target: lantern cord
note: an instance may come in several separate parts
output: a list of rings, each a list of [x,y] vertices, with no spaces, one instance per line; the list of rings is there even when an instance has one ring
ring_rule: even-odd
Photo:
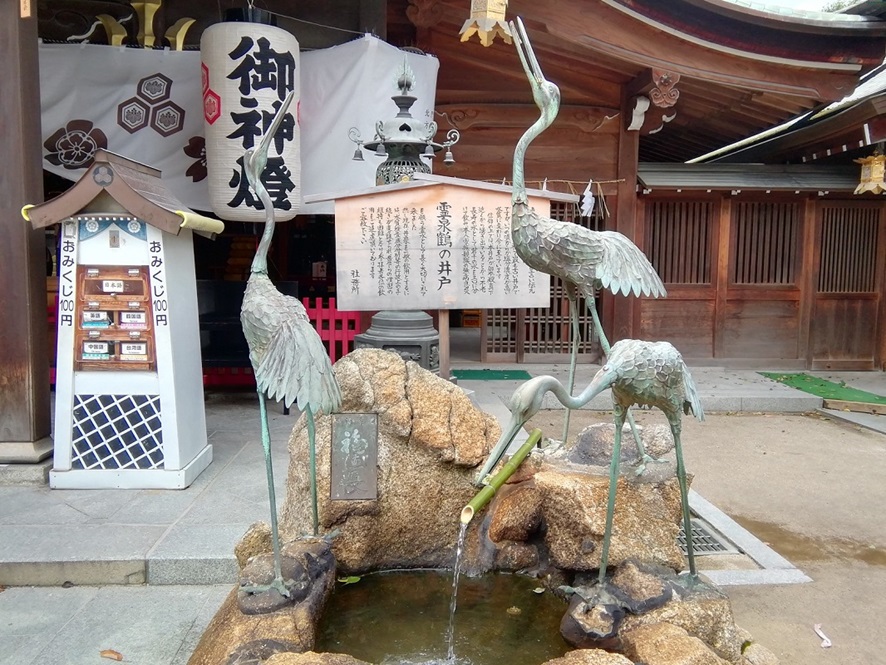
[[[357,31],[319,23],[306,20],[287,15],[282,13],[267,9],[267,12],[278,17],[318,27],[347,33],[357,35],[362,35],[366,34],[366,31]],[[250,5],[251,5],[254,0],[250,0]]]

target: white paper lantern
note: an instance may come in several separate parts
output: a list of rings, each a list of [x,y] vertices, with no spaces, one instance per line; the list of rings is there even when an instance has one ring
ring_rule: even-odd
[[[227,22],[213,25],[204,31],[201,42],[204,119],[210,203],[213,211],[224,220],[264,222],[265,212],[260,201],[248,185],[243,166],[245,150],[254,146],[270,125],[280,105],[290,90],[295,90],[295,96],[268,152],[268,164],[262,179],[274,203],[276,220],[293,219],[301,205],[300,138],[298,116],[300,85],[299,45],[294,36],[282,29],[257,23]]]

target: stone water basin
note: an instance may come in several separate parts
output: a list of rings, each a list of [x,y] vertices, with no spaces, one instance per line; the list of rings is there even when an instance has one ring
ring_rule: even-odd
[[[316,651],[345,653],[364,661],[389,665],[447,662],[447,632],[452,586],[452,572],[426,570],[382,572],[364,576],[355,584],[337,584],[318,627]],[[572,648],[561,638],[559,625],[568,605],[548,591],[535,593],[540,586],[537,580],[515,574],[490,574],[474,578],[460,576],[454,630],[455,662],[459,665],[505,665],[542,663],[561,656]]]

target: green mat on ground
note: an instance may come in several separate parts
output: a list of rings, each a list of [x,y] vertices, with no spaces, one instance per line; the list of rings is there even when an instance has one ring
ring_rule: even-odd
[[[524,370],[511,369],[505,370],[479,369],[455,369],[451,372],[458,380],[527,380],[531,378],[530,374]]]
[[[886,397],[862,390],[853,388],[840,383],[836,383],[803,373],[793,373],[759,372],[761,375],[789,386],[825,399],[850,401],[874,404],[886,404]]]

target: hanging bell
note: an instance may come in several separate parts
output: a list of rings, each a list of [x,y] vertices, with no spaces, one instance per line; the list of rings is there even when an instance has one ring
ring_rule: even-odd
[[[376,156],[384,157],[387,153],[385,146],[381,143],[379,143],[375,152]]]
[[[364,159],[361,148],[358,146],[355,150],[355,152],[352,159],[354,161],[364,161]]]

